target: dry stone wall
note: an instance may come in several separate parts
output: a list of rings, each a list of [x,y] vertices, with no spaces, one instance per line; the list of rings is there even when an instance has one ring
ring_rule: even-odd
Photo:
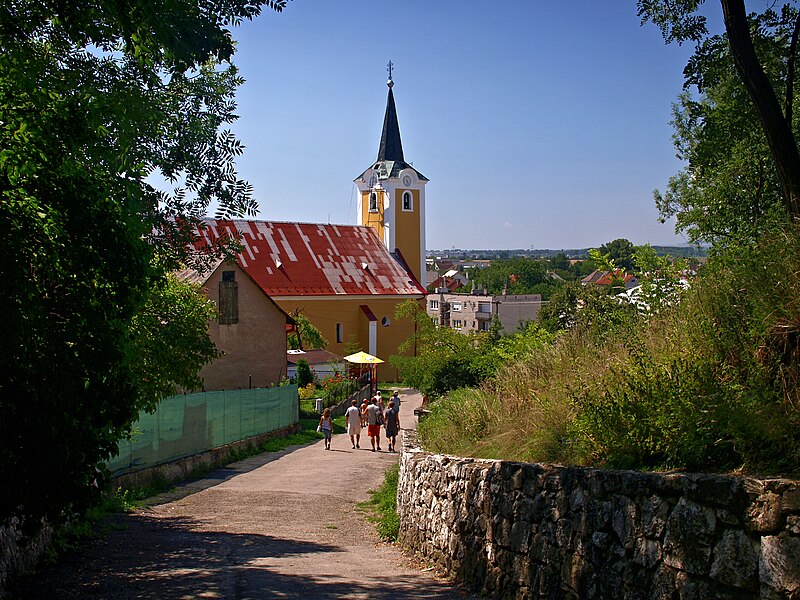
[[[406,430],[398,490],[401,544],[436,564],[476,590],[495,598],[597,598],[800,599],[800,483],[786,480],[765,480],[683,473],[643,473],[459,458],[420,451],[414,433]]]

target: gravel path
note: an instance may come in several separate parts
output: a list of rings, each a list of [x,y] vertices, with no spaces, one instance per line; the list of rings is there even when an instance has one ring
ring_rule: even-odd
[[[112,530],[106,536],[89,544],[26,580],[12,591],[12,597],[59,599],[174,599],[219,598],[232,599],[285,598],[455,599],[467,596],[404,556],[396,547],[379,542],[374,527],[354,505],[368,498],[368,491],[381,485],[385,469],[399,458],[387,452],[371,452],[365,430],[359,450],[352,450],[348,435],[334,435],[331,451],[325,451],[323,442],[256,456],[211,473],[207,478],[187,484],[158,499],[149,509],[111,518]],[[400,421],[404,427],[417,427],[412,410],[422,402],[418,394],[404,394]]]

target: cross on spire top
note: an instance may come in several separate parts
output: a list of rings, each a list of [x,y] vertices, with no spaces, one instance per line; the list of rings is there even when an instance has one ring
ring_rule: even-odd
[[[393,87],[393,82],[392,78],[393,68],[394,66],[391,60],[390,60],[387,65],[387,70],[389,74],[389,78],[388,79],[387,84],[390,89]]]

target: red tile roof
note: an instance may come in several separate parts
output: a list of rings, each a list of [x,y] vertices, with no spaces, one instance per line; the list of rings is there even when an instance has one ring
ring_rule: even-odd
[[[198,249],[208,245],[215,246],[227,237],[235,237],[244,248],[237,258],[242,269],[271,297],[291,296],[380,295],[421,295],[427,292],[388,250],[373,229],[365,226],[318,224],[246,220],[222,220],[206,219]]]
[[[621,270],[622,269],[618,269],[613,272],[596,270],[581,280],[583,284],[593,283],[597,285],[611,285],[617,278],[621,279],[623,284],[627,284],[636,278],[634,275]]]
[[[451,277],[445,277],[441,276],[429,284],[428,283],[428,288],[434,290],[440,288],[446,288],[451,291],[455,291],[464,287],[462,283],[456,279]]]

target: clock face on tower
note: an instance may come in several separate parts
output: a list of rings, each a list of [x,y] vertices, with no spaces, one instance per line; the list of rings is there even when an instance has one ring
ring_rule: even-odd
[[[412,179],[410,175],[407,175],[403,176],[402,181],[403,185],[407,187],[411,185],[412,181]]]

